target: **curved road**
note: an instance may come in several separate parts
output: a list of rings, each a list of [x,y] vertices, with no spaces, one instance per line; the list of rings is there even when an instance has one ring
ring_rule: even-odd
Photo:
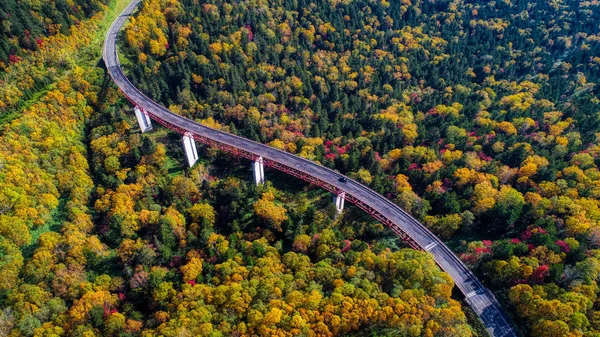
[[[191,134],[196,140],[246,158],[255,159],[262,157],[265,165],[273,167],[317,185],[336,194],[345,193],[344,198],[353,203],[389,227],[406,241],[414,248],[430,252],[439,266],[452,277],[456,285],[464,295],[466,300],[481,320],[492,337],[518,337],[517,333],[494,296],[444,243],[419,222],[398,206],[369,188],[351,179],[344,183],[339,181],[340,174],[310,161],[286,152],[230,134],[207,127],[171,112],[147,97],[127,79],[121,69],[117,52],[116,42],[119,31],[127,19],[141,0],[133,0],[112,24],[107,34],[103,51],[103,59],[110,75],[119,88],[131,102],[158,122],[177,132]]]

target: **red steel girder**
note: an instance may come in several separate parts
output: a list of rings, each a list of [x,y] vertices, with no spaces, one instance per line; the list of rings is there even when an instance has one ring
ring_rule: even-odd
[[[416,250],[423,250],[414,240],[400,229],[398,225],[378,212],[374,209],[357,198],[348,193],[326,182],[299,170],[284,164],[267,158],[263,158],[263,164],[268,167],[271,167],[320,187],[328,191],[337,195],[343,192],[345,192],[344,199],[355,205],[380,222],[389,228],[412,248]],[[201,135],[196,134],[179,127],[148,112],[140,106],[140,110],[165,127],[181,134],[190,133],[194,139],[206,145],[232,154],[236,156],[243,157],[252,160],[258,160],[259,156],[253,153],[217,141]],[[135,104],[132,100],[128,98],[131,102]]]

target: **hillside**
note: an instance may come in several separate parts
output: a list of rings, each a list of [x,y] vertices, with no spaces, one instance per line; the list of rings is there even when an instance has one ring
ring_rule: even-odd
[[[16,63],[24,54],[24,50],[33,51],[39,50],[44,44],[44,38],[61,34],[70,35],[72,26],[82,21],[90,18],[107,4],[108,0],[99,0],[87,1],[83,0],[67,1],[28,1],[6,0],[0,3],[0,62],[4,65],[8,63]]]
[[[130,104],[118,92],[99,64],[100,42],[108,26],[126,3],[81,2],[3,2],[3,42],[12,58],[0,65],[3,73],[0,91],[0,336],[119,336],[314,335],[383,334],[466,336],[479,334],[468,323],[459,301],[452,298],[453,281],[436,266],[430,255],[405,248],[390,232],[355,209],[337,217],[331,207],[329,195],[304,184],[272,176],[274,182],[258,189],[251,184],[245,162],[232,166],[232,159],[203,148],[200,163],[186,170],[179,137],[159,128],[150,134],[139,134]],[[32,17],[13,26],[8,23],[18,15]]]
[[[595,335],[600,329],[597,313],[598,241],[598,112],[600,108],[597,83],[600,64],[598,3],[569,1],[538,2],[388,1],[294,1],[238,2],[149,1],[123,35],[123,50],[129,61],[129,73],[139,87],[174,111],[196,120],[308,158],[352,176],[390,198],[424,222],[449,243],[476,272],[497,291],[524,331],[532,336]]]

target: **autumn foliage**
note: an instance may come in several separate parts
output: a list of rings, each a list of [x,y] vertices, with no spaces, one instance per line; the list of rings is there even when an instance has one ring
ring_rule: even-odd
[[[468,265],[493,286],[510,312],[519,307],[515,318],[527,334],[546,335],[553,329],[560,335],[593,335],[599,331],[596,306],[574,306],[573,296],[584,296],[595,303],[598,294],[596,264],[599,242],[598,115],[600,104],[597,87],[600,63],[600,38],[595,25],[600,20],[597,2],[564,1],[519,3],[508,1],[439,1],[361,2],[343,1],[235,2],[216,0],[201,4],[154,2],[160,9],[143,13],[144,18],[153,17],[170,47],[163,54],[148,52],[147,40],[130,40],[124,51],[133,59],[144,49],[144,60],[130,67],[133,79],[148,94],[183,115],[315,161],[349,175],[392,199],[453,246]],[[278,204],[261,195],[254,203],[256,210],[275,233],[288,227]],[[517,304],[511,290],[520,285],[529,285],[541,299]],[[560,316],[537,308],[543,300],[576,308]],[[296,236],[293,246],[304,252],[309,245],[305,237]],[[128,34],[138,33],[146,24],[127,27]],[[174,13],[170,22],[166,14]]]

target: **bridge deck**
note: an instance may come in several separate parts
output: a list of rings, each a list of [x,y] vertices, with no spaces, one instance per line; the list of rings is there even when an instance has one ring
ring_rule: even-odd
[[[103,58],[110,75],[119,88],[132,103],[141,108],[153,118],[162,124],[180,133],[189,132],[199,141],[247,158],[263,157],[265,165],[276,168],[320,186],[336,194],[345,192],[345,199],[355,204],[386,225],[408,242],[413,248],[427,251],[432,254],[437,264],[450,275],[461,292],[465,295],[465,299],[479,317],[490,334],[495,337],[516,337],[517,333],[493,295],[446,245],[423,225],[394,203],[367,187],[351,179],[346,182],[339,182],[340,174],[327,168],[295,155],[237,136],[207,127],[171,112],[147,97],[128,80],[121,69],[117,52],[116,42],[119,31],[129,16],[141,0],[133,0],[112,24],[107,34],[103,50]]]

